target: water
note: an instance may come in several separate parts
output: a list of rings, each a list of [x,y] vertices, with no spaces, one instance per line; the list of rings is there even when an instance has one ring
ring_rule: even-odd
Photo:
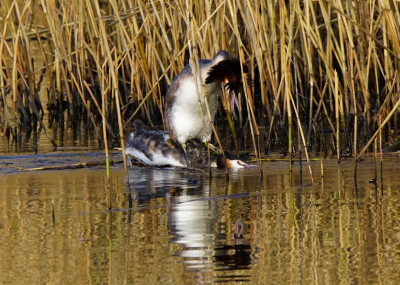
[[[315,182],[311,184],[310,175],[305,167],[301,178],[298,165],[294,163],[294,172],[290,176],[287,162],[281,161],[263,163],[264,180],[260,182],[257,170],[251,169],[230,172],[228,183],[224,171],[213,170],[211,180],[207,172],[164,169],[130,168],[128,185],[121,164],[115,164],[108,180],[103,166],[74,170],[28,171],[10,170],[10,165],[23,165],[29,169],[36,164],[31,156],[2,156],[1,163],[8,162],[7,167],[0,166],[1,213],[0,218],[1,284],[210,284],[230,282],[252,284],[372,284],[376,283],[397,284],[400,280],[400,225],[400,179],[397,155],[384,156],[382,176],[379,167],[377,183],[369,183],[375,177],[375,161],[371,157],[359,163],[357,186],[353,178],[353,163],[350,159],[337,166],[335,160],[324,160],[324,176],[321,180],[320,161],[311,163]],[[56,153],[52,157],[43,156],[40,160],[52,160],[54,165],[65,162],[101,160],[101,154],[65,153],[58,157]]]
[[[42,129],[39,133],[23,131],[18,138],[8,138],[0,132],[0,257],[0,284],[204,284],[227,283],[260,284],[398,284],[400,280],[400,202],[400,179],[397,155],[386,155],[376,183],[369,183],[375,176],[375,161],[371,157],[359,163],[357,185],[353,177],[353,162],[347,159],[339,166],[334,159],[324,161],[324,179],[321,178],[320,161],[313,162],[312,167],[315,183],[311,184],[311,179],[306,166],[300,176],[298,164],[294,164],[294,173],[289,175],[287,161],[264,162],[263,167],[264,176],[261,182],[257,169],[230,171],[228,182],[224,171],[213,170],[211,180],[207,172],[169,169],[130,168],[128,185],[120,163],[113,164],[109,180],[103,165],[74,170],[29,170],[35,168],[104,161],[104,154],[98,152],[99,144],[89,120],[72,124],[73,119],[65,113],[65,125],[50,124],[47,112],[42,118],[50,136],[60,147],[73,148],[76,152],[56,152]],[[48,103],[47,90],[50,78],[45,76],[39,94],[44,109]],[[30,45],[37,66],[42,66],[41,53],[34,41]],[[117,162],[122,159],[115,151],[110,158]],[[86,152],[75,150],[85,148]]]

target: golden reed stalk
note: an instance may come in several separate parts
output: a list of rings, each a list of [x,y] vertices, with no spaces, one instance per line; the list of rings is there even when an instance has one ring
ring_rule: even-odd
[[[17,136],[24,126],[35,122],[43,126],[41,116],[43,99],[39,95],[41,77],[47,76],[51,79],[47,100],[57,114],[78,115],[81,109],[87,111],[93,129],[98,133],[99,141],[110,144],[117,137],[123,147],[124,133],[133,117],[141,117],[152,126],[163,124],[163,95],[174,77],[189,61],[189,46],[199,58],[211,58],[219,49],[225,49],[248,64],[252,83],[238,99],[241,104],[239,118],[246,114],[251,125],[247,130],[253,139],[253,148],[257,149],[257,136],[268,132],[266,145],[270,147],[273,140],[290,154],[296,127],[309,150],[337,151],[340,160],[340,149],[352,151],[356,156],[357,145],[364,147],[358,157],[368,150],[374,138],[383,130],[383,140],[390,129],[388,124],[397,110],[399,89],[397,72],[400,52],[399,9],[394,9],[392,1],[344,1],[340,0],[324,1],[301,0],[290,1],[261,1],[235,0],[196,2],[181,0],[170,1],[142,0],[66,1],[27,1],[3,0],[0,9],[0,100],[1,104],[0,129],[11,136]],[[296,108],[292,103],[295,85],[296,89]],[[298,124],[292,124],[294,108]],[[39,48],[34,62],[33,46]],[[222,112],[229,112],[224,100]],[[368,130],[361,136],[356,134],[358,130]],[[375,119],[378,114],[382,119],[382,125]],[[43,63],[38,65],[37,54]],[[231,125],[241,125],[241,120]],[[105,139],[105,131],[111,139]]]

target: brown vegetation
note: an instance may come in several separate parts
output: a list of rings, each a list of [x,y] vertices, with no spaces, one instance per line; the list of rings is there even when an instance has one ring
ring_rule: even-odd
[[[103,146],[107,136],[120,136],[134,116],[142,117],[151,126],[163,124],[163,96],[168,85],[188,61],[189,54],[195,58],[211,58],[219,49],[224,49],[246,62],[250,70],[250,79],[239,98],[240,108],[239,124],[244,124],[248,120],[255,148],[257,144],[258,127],[266,127],[267,148],[271,141],[277,141],[286,151],[293,149],[293,130],[297,130],[298,149],[332,150],[340,156],[341,150],[360,154],[359,147],[368,146],[378,134],[375,130],[384,130],[384,141],[389,142],[388,134],[397,137],[397,109],[400,103],[399,86],[400,23],[399,4],[395,1],[310,1],[249,1],[245,0],[207,1],[178,0],[174,1],[112,0],[100,1],[23,1],[3,0],[0,5],[0,58],[2,68],[0,74],[0,99],[1,103],[0,126],[2,132],[15,137],[25,127],[46,129],[43,119],[43,98],[38,94],[43,77],[50,78],[47,107],[51,120],[62,122],[65,115],[78,116],[83,113],[89,118]],[[32,44],[38,45],[42,64],[33,61]],[[224,99],[222,112],[229,112]]]

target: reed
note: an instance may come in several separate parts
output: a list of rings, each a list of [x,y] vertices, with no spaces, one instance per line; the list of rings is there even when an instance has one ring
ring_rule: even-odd
[[[398,71],[400,47],[399,10],[394,1],[339,1],[259,1],[237,0],[194,2],[182,0],[171,1],[115,0],[94,1],[28,1],[6,0],[0,4],[0,112],[0,130],[14,139],[26,129],[44,129],[53,140],[42,119],[45,111],[50,113],[51,120],[58,124],[65,124],[65,118],[86,115],[89,119],[90,127],[98,134],[99,146],[123,144],[123,138],[133,117],[142,117],[150,126],[163,125],[163,97],[170,82],[189,61],[189,54],[197,54],[197,58],[210,58],[220,49],[226,49],[249,65],[251,83],[239,97],[239,120],[232,122],[233,129],[247,125],[257,155],[257,137],[263,135],[258,128],[266,126],[266,149],[279,146],[288,153],[292,152],[293,136],[297,133],[308,151],[330,150],[337,153],[339,161],[342,151],[348,150],[359,157],[367,150],[380,132],[385,145],[399,138],[391,136],[399,101]],[[226,114],[228,102],[224,101],[217,118],[234,118],[233,114]],[[43,77],[49,78],[48,90],[40,90]],[[296,93],[296,105],[291,101]],[[378,114],[383,124],[376,120]],[[357,153],[358,146],[364,149]]]

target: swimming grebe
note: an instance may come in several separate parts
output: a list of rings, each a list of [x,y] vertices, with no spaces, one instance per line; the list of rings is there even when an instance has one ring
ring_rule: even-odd
[[[195,77],[189,64],[184,67],[184,68],[175,78],[169,87],[165,99],[164,113],[165,119],[165,126],[171,138],[182,146],[185,154],[186,150],[186,142],[192,139],[198,139],[204,142],[209,142],[212,134],[212,128],[207,113],[206,105],[201,85]],[[199,60],[198,65],[202,84],[206,84],[206,95],[211,117],[211,121],[214,121],[217,105],[217,101],[222,92],[222,83],[226,83],[227,87],[233,91],[240,86],[241,78],[241,68],[240,61],[234,58],[226,51],[220,50],[212,60],[204,59]],[[198,85],[199,99],[195,87],[196,81]],[[247,66],[243,65],[243,72],[248,72]],[[202,113],[204,117],[204,122],[203,124]]]
[[[147,130],[141,120],[137,119],[133,123],[135,130],[128,139],[125,148],[125,153],[142,162],[146,165],[160,167],[164,166],[183,167],[187,166],[185,155],[180,145],[176,144],[171,138],[167,131],[155,130]],[[206,167],[208,164],[207,151],[203,144],[195,139],[187,142],[187,154],[194,167]],[[230,154],[226,154],[227,168],[251,168],[256,166],[248,164],[242,160]],[[221,155],[211,155],[211,167],[225,168],[225,158]]]

